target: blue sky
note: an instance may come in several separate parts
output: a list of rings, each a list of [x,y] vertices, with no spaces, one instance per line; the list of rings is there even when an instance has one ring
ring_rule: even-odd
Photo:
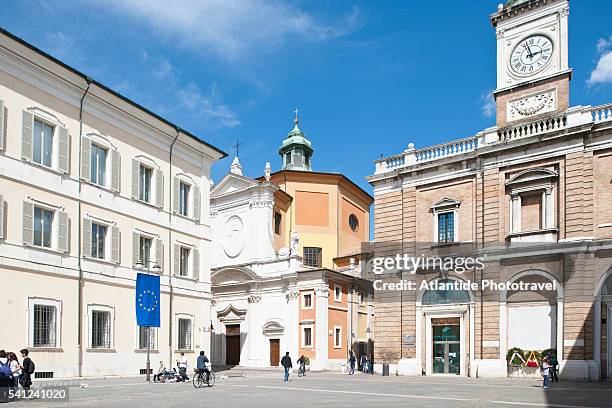
[[[242,142],[240,157],[246,175],[261,176],[267,160],[275,171],[281,166],[277,148],[292,126],[292,112],[297,105],[301,111],[301,127],[315,147],[314,170],[342,172],[371,193],[364,176],[373,173],[373,159],[402,151],[410,141],[420,147],[468,136],[495,124],[488,94],[495,86],[495,34],[488,17],[500,0],[462,1],[375,1],[199,0],[81,0],[26,0],[6,2],[0,15],[0,25],[15,34],[230,153],[230,157],[215,165],[212,173],[216,181],[228,170],[236,137]],[[612,2],[605,0],[573,1],[570,5],[570,66],[575,70],[571,88],[571,105],[612,103]]]

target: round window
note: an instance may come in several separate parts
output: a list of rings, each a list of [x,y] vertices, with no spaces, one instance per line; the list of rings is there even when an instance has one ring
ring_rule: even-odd
[[[348,221],[349,221],[349,225],[351,229],[353,232],[357,232],[359,228],[359,221],[356,215],[354,214],[350,214]]]

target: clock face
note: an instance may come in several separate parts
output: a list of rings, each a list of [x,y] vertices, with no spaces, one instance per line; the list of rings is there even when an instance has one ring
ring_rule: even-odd
[[[553,48],[553,44],[549,37],[542,35],[533,35],[522,40],[516,45],[510,57],[510,67],[515,74],[526,76],[538,72],[548,65],[552,58]]]

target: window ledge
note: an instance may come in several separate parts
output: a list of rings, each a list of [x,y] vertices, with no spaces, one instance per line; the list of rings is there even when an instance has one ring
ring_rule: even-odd
[[[184,349],[178,349],[174,350],[174,353],[185,353],[190,354],[195,353],[195,351],[191,349],[190,350]]]
[[[178,212],[173,212],[173,216],[174,215],[183,219],[194,222],[196,221],[195,218],[181,214]]]
[[[175,278],[177,278],[184,281],[194,282],[194,283],[198,282],[198,280],[194,278],[188,276],[176,275],[176,274],[172,276]]]
[[[134,352],[137,353],[147,353],[147,349],[135,349]],[[159,353],[159,350],[155,349],[150,349],[149,352],[152,353],[156,354]]]
[[[95,257],[83,256],[83,259],[90,261],[105,264],[112,266],[114,266],[118,265],[118,263],[110,260],[97,258]]]
[[[61,176],[65,176],[63,175],[69,176],[69,173],[65,173],[54,168],[43,165],[36,162],[24,159],[22,159],[24,162],[35,167],[55,174]]]
[[[558,233],[558,229],[555,227],[553,228],[548,228],[536,230],[528,231],[511,232],[507,234],[507,238],[517,237],[521,236],[542,235],[552,233]]]
[[[458,241],[454,241],[452,242],[440,242],[432,243],[431,248],[442,248],[447,247],[460,246],[462,242]]]
[[[42,347],[30,346],[29,349],[30,352],[64,352],[63,348],[59,347]]]
[[[63,256],[67,256],[69,253],[69,251],[65,252],[52,248],[49,248],[32,244],[25,243],[23,244],[25,248],[37,250],[50,253],[53,254]]]
[[[86,352],[93,353],[116,353],[116,350],[111,348],[88,348],[87,347]]]
[[[163,207],[160,207],[155,204],[142,200],[138,198],[133,198],[134,201],[142,204],[159,210],[163,210]]]
[[[89,180],[82,178],[81,181],[86,184],[108,192],[114,194],[119,194],[119,192],[107,186],[98,184]]]

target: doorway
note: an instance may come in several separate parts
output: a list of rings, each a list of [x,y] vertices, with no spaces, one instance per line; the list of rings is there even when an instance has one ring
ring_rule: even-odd
[[[278,339],[271,339],[269,340],[270,344],[270,366],[277,366],[279,365],[280,357],[280,340]]]
[[[226,325],[226,335],[225,339],[226,347],[226,365],[232,366],[239,365],[240,359],[240,324],[234,325]]]
[[[461,363],[460,322],[458,318],[446,318],[444,319],[432,319],[432,330],[433,334],[432,339],[433,343],[432,364],[432,374],[451,374],[460,375]]]

